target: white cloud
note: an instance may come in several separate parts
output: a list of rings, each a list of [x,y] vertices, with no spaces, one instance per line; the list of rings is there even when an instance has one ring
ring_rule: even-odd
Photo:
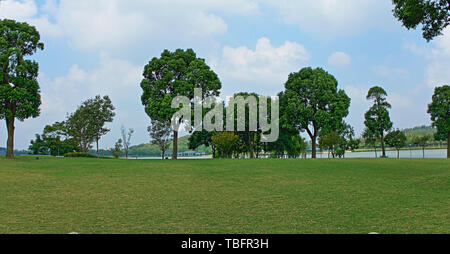
[[[19,1],[12,0],[8,0],[0,2],[0,18],[3,19],[4,18],[27,22],[37,27],[41,34],[41,35],[60,36],[62,31],[58,26],[50,22],[47,15],[43,15],[38,17],[37,18],[38,10],[37,6],[33,0],[25,0]]]
[[[278,47],[274,47],[268,38],[260,38],[257,42],[255,49],[250,49],[244,46],[234,48],[227,46],[224,47],[221,59],[217,63],[213,64],[223,82],[227,83],[228,89],[241,90],[247,88],[250,90],[260,92],[274,92],[281,91],[282,87],[288,76],[292,72],[298,71],[308,63],[310,57],[309,54],[303,46],[297,43],[288,41]]]
[[[344,52],[339,52],[339,51],[334,53],[329,57],[328,62],[328,64],[333,66],[340,67],[344,67],[348,66],[351,62],[351,57],[347,54]]]
[[[165,39],[199,43],[203,40],[207,40],[214,36],[226,33],[228,29],[226,22],[215,13],[227,13],[235,15],[253,15],[259,13],[259,7],[257,2],[252,0],[211,1],[203,0],[184,1],[180,0],[156,1],[129,0],[125,1],[117,0],[80,0],[76,1],[70,0],[46,0],[39,10],[34,0],[6,0],[2,5],[0,17],[26,21],[37,26],[39,31],[44,35],[56,37],[65,36],[73,47],[86,50],[114,50],[139,46],[145,46],[156,41],[161,41]]]
[[[433,88],[447,84],[450,84],[450,74],[449,70],[450,62],[450,27],[448,27],[443,31],[443,35],[437,37],[430,43],[425,46],[419,46],[415,43],[409,42],[404,42],[404,49],[413,53],[414,54],[424,57],[425,61],[429,61],[428,62],[425,69],[425,83],[428,88]]]
[[[370,27],[386,27],[392,20],[392,5],[390,1],[370,0],[313,0],[279,0],[277,1],[265,1],[270,5],[279,10],[281,17],[285,23],[299,26],[300,30],[312,33],[324,38],[340,35],[348,35]]]

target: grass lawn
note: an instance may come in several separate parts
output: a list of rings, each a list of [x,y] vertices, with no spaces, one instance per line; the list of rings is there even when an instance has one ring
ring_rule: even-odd
[[[0,160],[0,233],[67,233],[75,231],[81,233],[291,233],[450,233],[450,160],[407,160],[385,159],[319,160],[189,160],[173,161],[145,160],[116,160],[43,158],[22,157],[14,161]]]

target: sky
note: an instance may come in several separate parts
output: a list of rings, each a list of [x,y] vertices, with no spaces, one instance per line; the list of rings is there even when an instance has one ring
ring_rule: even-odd
[[[65,120],[68,113],[73,112],[83,101],[96,95],[109,95],[116,108],[115,121],[107,126],[112,130],[100,140],[100,148],[110,148],[119,139],[121,125],[136,130],[131,144],[141,144],[151,141],[146,127],[151,123],[140,100],[142,92],[140,86],[144,66],[154,57],[158,57],[164,49],[191,48],[217,73],[222,83],[221,97],[230,96],[237,92],[256,92],[263,95],[272,96],[283,90],[289,74],[305,67],[322,67],[335,77],[352,101],[349,115],[346,120],[360,135],[364,128],[364,115],[371,103],[365,99],[368,90],[375,85],[382,86],[388,93],[388,101],[392,104],[391,117],[395,128],[407,128],[431,123],[427,110],[435,87],[450,83],[450,27],[445,30],[443,35],[428,43],[422,38],[421,30],[407,30],[392,15],[393,4],[389,0],[216,0],[49,0],[5,0],[0,3],[0,18],[7,18],[27,22],[37,28],[46,48],[31,57],[40,64],[39,78],[42,100],[41,115],[37,118],[16,123],[15,149],[27,149],[35,134],[40,133],[46,125]],[[0,147],[6,147],[6,127],[4,123],[0,127]]]

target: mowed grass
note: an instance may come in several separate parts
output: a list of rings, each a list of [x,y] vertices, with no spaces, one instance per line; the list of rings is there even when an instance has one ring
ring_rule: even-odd
[[[171,161],[149,160],[113,160],[46,158],[39,160],[32,158],[22,157],[14,161],[0,160],[0,233],[113,233],[180,233],[184,234],[211,233],[355,233],[366,234],[370,232],[387,233],[450,233],[450,160],[398,160],[394,159],[310,160],[191,160]]]

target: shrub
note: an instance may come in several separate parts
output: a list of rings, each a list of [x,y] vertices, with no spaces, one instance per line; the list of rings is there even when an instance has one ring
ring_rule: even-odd
[[[67,153],[63,156],[65,157],[74,158],[97,158],[97,156],[90,154],[86,153],[72,152],[71,153]]]

